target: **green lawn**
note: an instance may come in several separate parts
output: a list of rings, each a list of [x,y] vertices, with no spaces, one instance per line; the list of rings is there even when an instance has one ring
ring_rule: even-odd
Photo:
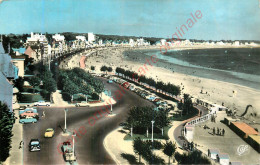
[[[42,96],[39,94],[21,94],[21,97],[19,99],[19,103],[31,103],[36,102],[40,100],[44,100]]]

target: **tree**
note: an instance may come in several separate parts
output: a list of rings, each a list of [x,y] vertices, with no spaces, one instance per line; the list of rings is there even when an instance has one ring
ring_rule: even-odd
[[[11,143],[12,139],[11,139],[13,135],[12,132],[12,128],[15,121],[13,113],[9,111],[9,109],[5,103],[2,103],[0,100],[0,162],[2,162],[6,160],[9,156],[9,151],[11,148]]]
[[[152,155],[151,149],[149,145],[149,144],[146,143],[141,140],[139,136],[138,138],[136,138],[133,142],[133,144],[134,152],[139,155],[139,164],[141,161],[141,156],[142,156],[147,160],[149,161]]]
[[[143,143],[141,139],[139,138],[141,137],[139,137],[135,139],[134,142],[133,146],[134,150],[135,153],[139,155],[139,164],[141,161],[141,156],[143,153]]]
[[[187,114],[193,109],[193,106],[192,101],[189,95],[188,94],[184,94],[184,98],[183,109],[184,113]]]
[[[33,88],[33,93],[35,93],[35,87],[38,85],[40,85],[40,81],[41,81],[39,77],[38,76],[34,76],[29,79],[29,83],[33,86],[34,90]],[[55,83],[56,85],[56,82]]]
[[[108,72],[112,72],[113,68],[112,70],[112,67],[108,67],[107,70]]]
[[[156,118],[155,120],[157,124],[157,126],[161,128],[162,132],[162,136],[163,136],[163,132],[164,128],[163,130],[164,127],[169,125],[170,123],[170,121],[168,117],[166,116],[168,116],[167,113],[169,112],[165,111],[160,111],[156,113]]]
[[[107,67],[103,65],[100,69],[102,72],[105,72],[109,69]]]
[[[65,82],[63,89],[72,96],[72,95],[77,94],[80,92],[79,87],[74,84],[71,80],[69,80]]]
[[[175,144],[174,144],[170,141],[171,142],[166,142],[164,145],[163,150],[164,154],[168,156],[169,158],[169,165],[170,163],[170,159],[174,154],[176,150],[176,148]]]
[[[24,79],[21,77],[19,77],[19,78],[15,80],[15,87],[17,87],[19,91],[19,92],[23,92]]]
[[[211,164],[211,162],[207,157],[203,156],[201,152],[197,150],[190,152],[187,154],[188,153],[181,154],[177,152],[175,155],[175,157],[179,164]]]
[[[94,71],[95,70],[95,66],[91,66],[91,70]]]
[[[162,91],[164,84],[162,81],[160,81],[156,83],[156,92],[158,89]]]

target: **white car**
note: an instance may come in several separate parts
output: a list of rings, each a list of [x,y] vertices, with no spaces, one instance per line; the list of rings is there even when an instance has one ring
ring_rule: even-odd
[[[74,106],[79,107],[89,107],[89,103],[85,101],[80,102],[82,103],[78,103]]]
[[[50,106],[50,102],[40,101],[36,102],[35,101],[34,106]]]

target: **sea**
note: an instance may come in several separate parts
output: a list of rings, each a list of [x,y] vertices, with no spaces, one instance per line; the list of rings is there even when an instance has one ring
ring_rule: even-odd
[[[176,49],[168,50],[166,54],[162,54],[159,50],[134,50],[126,51],[124,55],[126,59],[142,62],[140,61],[146,62],[143,58],[147,58],[150,56],[155,55],[159,60],[156,64],[157,66],[172,70],[172,71],[195,76],[199,77],[212,79],[236,84],[260,90],[260,48],[212,48],[210,49],[184,49],[186,50]]]

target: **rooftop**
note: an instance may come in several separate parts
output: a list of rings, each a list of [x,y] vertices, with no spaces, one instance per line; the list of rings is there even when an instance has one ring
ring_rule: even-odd
[[[226,153],[222,153],[217,155],[220,157],[218,158],[223,159],[229,159],[229,155]]]
[[[249,137],[256,141],[259,145],[260,143],[260,136],[258,135],[249,135]]]
[[[209,149],[210,153],[219,154],[219,150],[217,149]]]
[[[258,135],[258,132],[253,128],[247,124],[242,122],[232,122],[235,126],[245,133],[249,135]]]

